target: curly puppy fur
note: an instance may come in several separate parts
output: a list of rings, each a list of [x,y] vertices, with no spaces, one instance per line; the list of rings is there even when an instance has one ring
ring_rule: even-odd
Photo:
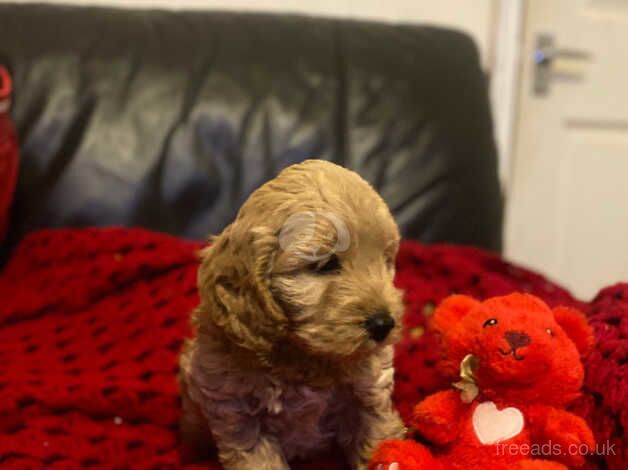
[[[383,439],[402,437],[405,428],[393,408],[390,397],[393,384],[392,344],[398,335],[402,305],[400,292],[393,286],[394,262],[399,242],[398,229],[383,199],[357,174],[327,161],[311,160],[289,167],[253,193],[238,213],[236,220],[204,250],[199,275],[200,305],[192,317],[197,336],[186,343],[180,360],[183,408],[182,432],[185,443],[191,448],[209,448],[214,442],[225,470],[289,470],[289,460],[308,457],[335,447],[342,448],[352,469],[364,469],[373,448]],[[389,334],[373,335],[368,324],[378,314],[396,322]]]

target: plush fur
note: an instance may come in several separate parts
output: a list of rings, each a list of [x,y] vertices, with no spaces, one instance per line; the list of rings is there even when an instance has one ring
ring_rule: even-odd
[[[374,447],[383,439],[402,437],[405,430],[390,401],[393,384],[392,344],[397,336],[403,307],[400,292],[393,286],[394,262],[399,243],[398,229],[383,199],[357,174],[328,162],[311,160],[288,168],[252,194],[239,212],[235,221],[204,251],[198,279],[201,302],[192,319],[198,334],[186,344],[180,361],[183,405],[182,432],[188,447],[206,448],[215,442],[224,469],[288,470],[291,458],[304,458],[339,445],[353,469],[364,469]],[[370,339],[366,326],[369,317],[382,311],[396,322],[392,332],[378,341]]]
[[[370,465],[372,469],[387,469],[395,461],[402,470],[427,469],[505,469],[556,469],[577,468],[585,463],[585,455],[594,445],[592,433],[584,420],[563,409],[579,396],[584,374],[580,357],[592,344],[592,333],[583,315],[571,308],[559,307],[553,310],[535,296],[517,293],[480,302],[466,296],[453,296],[445,300],[435,311],[431,326],[442,338],[444,357],[440,367],[452,374],[461,369],[461,361],[470,354],[475,357],[471,380],[454,388],[429,396],[415,407],[411,423],[419,437],[432,444],[432,451],[414,441],[387,441],[378,448]],[[503,436],[500,441],[483,444],[474,424],[474,414],[478,406],[485,402],[493,402],[500,412],[513,406],[523,415],[523,427],[517,435]],[[470,384],[474,393],[465,401],[460,389],[468,390]]]

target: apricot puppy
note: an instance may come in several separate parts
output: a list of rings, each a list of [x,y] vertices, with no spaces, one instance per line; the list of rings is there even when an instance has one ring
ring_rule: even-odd
[[[339,445],[353,469],[364,469],[372,451],[381,440],[402,437],[405,429],[392,405],[390,396],[393,385],[393,344],[398,332],[402,310],[401,294],[393,285],[395,257],[399,246],[399,231],[384,201],[359,175],[327,161],[311,160],[289,167],[253,193],[242,207],[235,220],[204,250],[198,280],[201,303],[193,315],[196,337],[186,343],[180,361],[183,408],[182,433],[187,446],[200,449],[215,445],[225,470],[288,470],[290,459],[306,458]]]

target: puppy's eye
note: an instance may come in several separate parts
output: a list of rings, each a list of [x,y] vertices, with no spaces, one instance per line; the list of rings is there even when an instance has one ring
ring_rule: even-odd
[[[340,270],[341,266],[339,258],[335,255],[332,255],[328,258],[318,263],[314,263],[308,267],[309,269],[319,274],[331,274],[336,272]]]
[[[491,318],[493,319],[489,319],[484,322],[483,327],[485,328],[489,326],[493,326],[497,324],[498,323],[497,319]]]
[[[546,332],[549,336],[554,337],[554,333],[549,327],[548,329],[547,327]]]

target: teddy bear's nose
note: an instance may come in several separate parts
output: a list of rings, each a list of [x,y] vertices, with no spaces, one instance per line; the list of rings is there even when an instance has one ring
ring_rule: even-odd
[[[505,334],[505,338],[508,343],[513,350],[526,346],[530,343],[530,337],[526,333],[517,331],[507,331]]]

